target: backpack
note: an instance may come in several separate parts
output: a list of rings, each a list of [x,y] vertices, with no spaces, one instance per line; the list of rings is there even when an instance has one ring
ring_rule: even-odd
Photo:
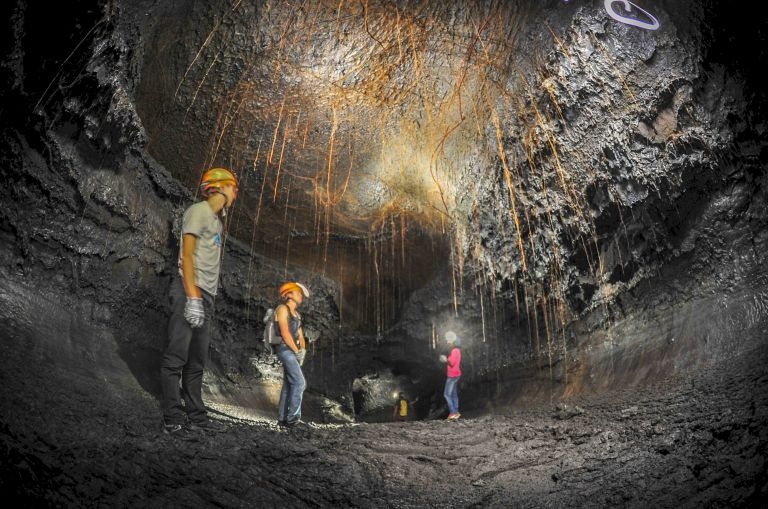
[[[272,346],[282,343],[282,337],[276,332],[275,309],[273,308],[268,308],[263,319],[265,326],[263,334],[263,341],[266,347],[270,350]]]

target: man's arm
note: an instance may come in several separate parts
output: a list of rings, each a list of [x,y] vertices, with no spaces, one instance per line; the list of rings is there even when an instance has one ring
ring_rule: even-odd
[[[182,280],[186,295],[191,298],[201,298],[201,293],[196,284],[195,277],[195,268],[194,255],[197,241],[197,237],[193,234],[183,234],[181,261]]]
[[[205,313],[202,299],[201,290],[197,287],[195,279],[195,270],[194,255],[197,239],[194,234],[184,234],[182,242],[181,266],[182,282],[186,296],[186,301],[184,309],[184,318],[192,328],[198,328],[204,325],[205,318]]]

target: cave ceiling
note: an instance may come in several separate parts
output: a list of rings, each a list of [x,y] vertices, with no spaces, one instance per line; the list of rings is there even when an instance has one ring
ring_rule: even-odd
[[[680,250],[679,234],[689,228],[698,206],[690,187],[713,188],[719,156],[732,138],[727,118],[738,114],[727,90],[732,80],[721,67],[702,68],[707,11],[704,6],[657,1],[649,12],[629,2],[607,1],[487,2],[323,1],[203,2],[189,0],[143,6],[122,5],[143,33],[135,105],[146,133],[146,151],[193,192],[203,172],[210,166],[228,166],[240,175],[241,193],[229,222],[229,232],[257,252],[343,279],[348,295],[364,295],[373,284],[380,295],[406,295],[430,281],[441,267],[453,267],[455,278],[474,276],[502,293],[520,281],[535,292],[546,292],[578,312],[640,280]]]
[[[291,2],[179,3],[155,17],[138,93],[138,107],[149,136],[148,151],[192,189],[204,170],[213,164],[235,168],[242,180],[236,235],[249,240],[254,222],[260,238],[289,229],[309,238],[375,238],[384,224],[395,221],[401,230],[442,231],[455,210],[455,178],[463,169],[498,158],[495,139],[485,146],[501,95],[518,94],[508,77],[522,55],[516,42],[535,4],[530,2]]]

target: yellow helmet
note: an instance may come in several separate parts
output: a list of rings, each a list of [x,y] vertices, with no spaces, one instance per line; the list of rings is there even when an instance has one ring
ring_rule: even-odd
[[[230,170],[222,168],[211,168],[204,173],[201,180],[200,188],[203,196],[208,197],[214,190],[229,184],[236,186],[238,185],[236,175]]]
[[[309,292],[307,288],[303,284],[296,282],[287,282],[280,286],[279,293],[281,297],[285,297],[289,293],[293,291],[301,291],[305,298],[309,298]]]

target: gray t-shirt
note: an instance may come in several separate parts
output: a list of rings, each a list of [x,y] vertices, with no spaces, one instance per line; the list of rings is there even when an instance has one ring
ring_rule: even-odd
[[[179,255],[179,274],[182,275],[181,268],[181,254],[183,250],[183,234],[191,234],[197,237],[196,249],[194,253],[195,275],[195,283],[198,287],[215,296],[217,292],[221,256],[222,236],[222,223],[206,201],[201,201],[191,206],[185,211],[182,222],[182,237]]]

